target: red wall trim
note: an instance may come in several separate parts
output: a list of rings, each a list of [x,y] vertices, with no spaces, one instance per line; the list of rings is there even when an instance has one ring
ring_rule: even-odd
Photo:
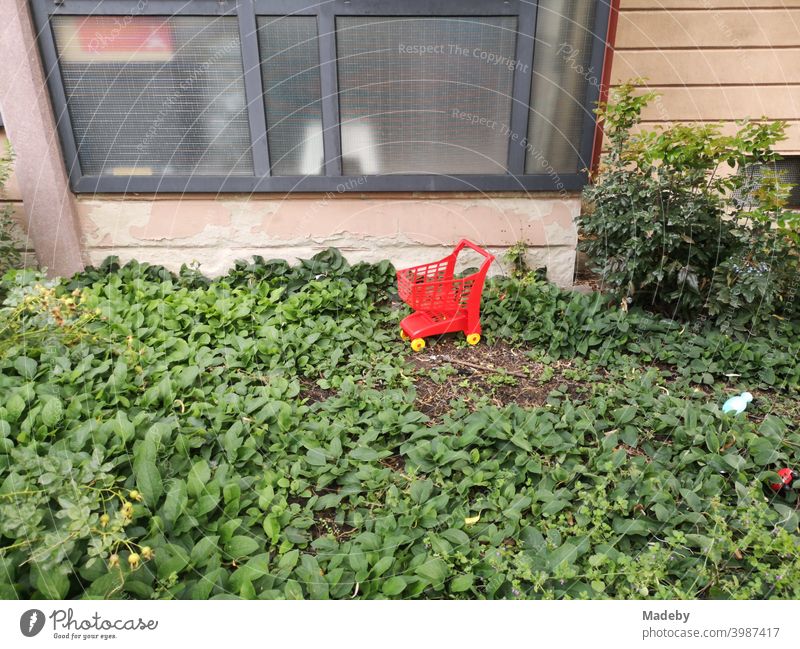
[[[620,0],[610,0],[609,22],[604,57],[599,97],[599,103],[605,103],[608,98],[614,50],[619,14]],[[594,177],[598,170],[603,139],[603,127],[602,122],[598,120],[596,124],[594,137],[590,175]]]

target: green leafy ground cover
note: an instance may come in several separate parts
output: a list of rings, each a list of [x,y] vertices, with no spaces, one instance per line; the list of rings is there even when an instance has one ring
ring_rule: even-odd
[[[434,343],[412,362],[396,331],[403,310],[393,300],[394,275],[390,264],[348,266],[334,250],[293,268],[279,262],[242,263],[213,283],[188,269],[177,276],[148,265],[109,263],[53,286],[19,274],[5,279],[6,304],[0,318],[0,597],[255,598],[593,598],[800,597],[800,540],[795,492],[775,496],[765,486],[780,466],[798,464],[799,325],[777,319],[766,337],[734,339],[712,331],[703,323],[681,324],[611,308],[600,297],[566,293],[537,280],[494,279],[488,284],[484,302],[485,343],[467,349],[457,336]],[[464,366],[437,359],[445,351],[489,365],[505,348],[525,362],[463,376]],[[724,416],[718,407],[725,397],[746,387],[757,395],[746,416]],[[423,406],[422,391],[432,385],[451,389],[434,412]],[[536,388],[537,401],[507,398]]]

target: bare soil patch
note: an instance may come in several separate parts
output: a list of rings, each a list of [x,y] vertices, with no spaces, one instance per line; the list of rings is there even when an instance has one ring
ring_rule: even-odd
[[[564,376],[564,371],[569,370],[573,363],[569,360],[560,360],[548,365],[532,360],[524,349],[513,347],[501,342],[490,346],[484,343],[473,346],[459,345],[454,338],[445,337],[430,342],[427,348],[419,353],[410,353],[408,360],[418,370],[415,382],[417,392],[416,407],[433,420],[438,420],[450,409],[450,401],[468,396],[477,398],[485,397],[496,406],[501,407],[514,403],[523,408],[530,408],[544,405],[553,390],[559,389],[574,400],[580,400],[580,394],[587,389],[585,383]]]

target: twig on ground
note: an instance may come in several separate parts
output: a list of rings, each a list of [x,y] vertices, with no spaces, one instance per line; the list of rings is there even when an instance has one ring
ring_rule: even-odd
[[[439,358],[446,362],[453,363],[479,370],[494,373],[503,372],[510,375],[525,379],[529,378],[526,374],[519,372],[502,368],[493,368],[478,364],[453,358],[448,356],[443,355]]]

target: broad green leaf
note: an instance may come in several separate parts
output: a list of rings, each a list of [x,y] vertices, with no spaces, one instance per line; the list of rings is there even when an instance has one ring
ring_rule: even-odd
[[[163,493],[163,486],[160,472],[155,463],[148,459],[140,461],[134,461],[133,471],[136,478],[136,483],[139,490],[143,495],[145,504],[152,509],[156,504]]]
[[[314,466],[322,466],[327,464],[327,458],[324,450],[319,448],[315,448],[307,451],[306,455],[306,459],[308,463]]]
[[[463,548],[469,545],[470,540],[467,534],[461,530],[453,528],[446,530],[441,533],[442,537],[454,544],[454,546]]]
[[[444,580],[449,576],[449,566],[442,560],[443,559],[430,559],[419,566],[416,570],[416,574],[426,579],[436,589],[442,588]]]
[[[378,577],[384,574],[393,565],[394,561],[394,557],[382,557],[372,568],[371,572],[374,577]]]
[[[621,426],[632,421],[636,415],[637,410],[636,406],[628,405],[614,411],[614,417],[617,425]]]
[[[63,406],[60,400],[54,397],[48,397],[44,402],[41,413],[42,421],[44,425],[50,428],[55,427],[62,420],[63,414]]]
[[[9,420],[13,422],[18,420],[25,410],[26,406],[25,400],[20,395],[15,393],[9,397],[5,404],[5,405]]]
[[[135,426],[130,422],[126,413],[119,410],[115,415],[112,421],[113,423],[112,428],[114,433],[120,440],[124,445],[133,438],[135,434]]]
[[[286,599],[291,600],[303,600],[304,598],[302,589],[298,583],[294,580],[288,580],[284,588],[284,592]]]
[[[457,593],[467,591],[472,587],[474,579],[473,575],[466,574],[462,575],[458,575],[452,580],[450,589],[452,593]]]
[[[248,536],[238,535],[232,537],[225,545],[225,552],[231,557],[235,559],[240,559],[254,554],[262,545],[257,540]]]
[[[22,377],[30,380],[34,378],[37,372],[38,364],[35,360],[26,356],[18,356],[14,361],[14,367],[16,370]]]
[[[433,488],[433,483],[429,480],[417,480],[412,483],[410,489],[410,493],[412,500],[418,504],[422,504],[430,498]]]
[[[191,563],[197,567],[203,567],[208,564],[213,555],[219,551],[218,542],[220,536],[204,536],[197,542],[191,552],[190,557]]]
[[[35,563],[32,570],[34,587],[47,599],[61,600],[67,597],[69,590],[69,577],[59,569],[46,569],[41,567],[39,563]]]
[[[353,450],[349,453],[349,457],[356,460],[363,461],[367,462],[376,460],[379,456],[378,452],[370,448],[364,447],[360,447]]]
[[[169,486],[165,500],[160,512],[163,517],[170,525],[174,524],[185,510],[188,502],[186,483],[182,480],[178,479],[174,479]]]
[[[208,463],[204,460],[200,460],[194,464],[189,472],[187,480],[187,491],[190,496],[196,497],[205,492],[207,483],[210,481],[211,473]]]
[[[706,446],[709,451],[714,454],[718,454],[720,449],[720,442],[718,437],[715,431],[709,428],[706,433]]]
[[[406,587],[407,583],[406,578],[399,576],[393,576],[382,583],[381,592],[385,595],[391,597],[401,594]]]
[[[277,544],[280,537],[280,532],[281,530],[280,523],[274,515],[267,515],[264,520],[262,525],[265,532],[272,544]]]
[[[278,568],[281,570],[285,570],[289,571],[293,569],[297,563],[299,559],[299,551],[295,549],[288,552],[281,557],[278,563]]]

